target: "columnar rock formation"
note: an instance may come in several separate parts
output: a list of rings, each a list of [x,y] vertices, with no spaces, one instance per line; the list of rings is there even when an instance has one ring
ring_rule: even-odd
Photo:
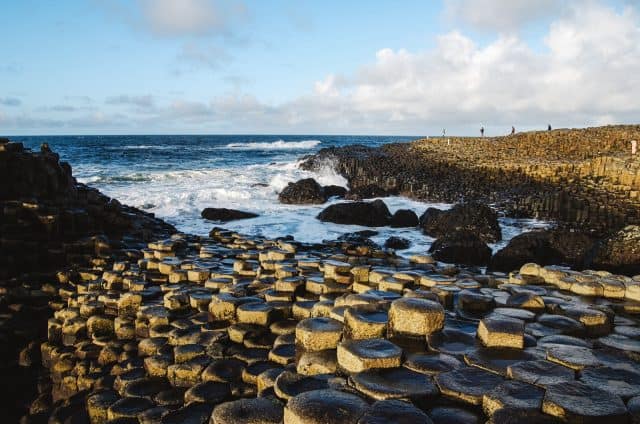
[[[625,225],[640,223],[640,161],[630,155],[630,144],[632,140],[640,141],[640,125],[603,127],[580,130],[562,130],[523,133],[512,136],[489,138],[462,138],[452,137],[423,139],[412,143],[397,143],[374,148],[359,146],[323,149],[318,154],[308,158],[304,166],[313,170],[330,157],[340,173],[346,177],[353,192],[371,192],[375,198],[379,193],[402,194],[420,200],[454,202],[477,200],[487,204],[495,204],[510,215],[558,220],[577,226],[588,228],[602,234]]]

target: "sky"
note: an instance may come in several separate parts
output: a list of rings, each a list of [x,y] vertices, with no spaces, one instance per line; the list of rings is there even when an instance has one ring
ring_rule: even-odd
[[[170,0],[4,0],[0,17],[0,135],[109,134],[333,134],[438,135],[446,128],[447,134],[476,135],[482,125],[488,135],[504,134],[514,126],[519,130],[588,126],[640,122],[640,0],[444,0],[440,1]]]

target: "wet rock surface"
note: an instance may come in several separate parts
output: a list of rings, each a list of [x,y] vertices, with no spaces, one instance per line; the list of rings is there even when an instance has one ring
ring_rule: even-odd
[[[201,213],[202,218],[213,221],[225,222],[237,220],[248,219],[257,217],[258,215],[254,213],[243,211],[231,209],[223,208],[205,208]]]
[[[319,220],[348,225],[359,225],[371,227],[377,227],[389,225],[391,221],[391,214],[385,203],[381,200],[376,200],[372,202],[362,202],[340,203],[331,205],[324,209],[317,217]]]
[[[278,198],[281,203],[290,204],[320,204],[324,203],[331,197],[338,196],[342,197],[346,193],[346,189],[336,186],[323,187],[312,178],[307,178],[289,184],[279,193]]]

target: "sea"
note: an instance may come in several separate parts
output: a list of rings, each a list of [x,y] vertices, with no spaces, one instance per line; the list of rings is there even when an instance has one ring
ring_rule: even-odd
[[[408,142],[417,138],[411,136],[235,135],[99,135],[93,136],[45,136],[11,137],[13,141],[23,142],[25,146],[37,150],[44,141],[65,161],[69,162],[78,181],[93,187],[125,204],[150,212],[176,226],[178,231],[205,236],[215,225],[245,234],[272,238],[289,235],[302,242],[319,242],[336,239],[341,235],[367,229],[363,227],[320,222],[315,217],[327,205],[342,200],[332,199],[325,205],[286,205],[278,203],[278,193],[289,183],[311,176],[323,185],[348,186],[346,179],[336,172],[331,162],[326,162],[318,172],[309,172],[300,168],[301,159],[323,148],[356,144],[375,146],[393,142]],[[403,237],[411,241],[411,248],[397,252],[403,256],[426,253],[434,239],[423,234],[416,228],[400,229],[383,227],[375,229],[378,233],[372,240],[382,245],[389,236]],[[207,207],[225,207],[258,213],[258,218],[221,224],[201,219],[200,212]],[[493,250],[501,249],[513,237],[525,231],[549,226],[547,222],[525,219],[500,218],[504,240],[491,246]],[[421,202],[402,197],[384,197],[391,213],[398,209],[410,209],[421,215],[428,207],[449,208],[449,204]]]

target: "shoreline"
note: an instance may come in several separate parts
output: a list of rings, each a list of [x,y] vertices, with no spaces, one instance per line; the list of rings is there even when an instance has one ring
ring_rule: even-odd
[[[3,355],[5,375],[21,383],[3,396],[17,418],[25,413],[24,405],[31,403],[29,420],[64,419],[72,415],[96,423],[119,417],[145,416],[153,422],[190,419],[206,423],[216,407],[224,404],[231,419],[241,406],[278,420],[314,419],[319,412],[302,404],[319,389],[317,400],[327,411],[345,403],[354,418],[380,416],[379,403],[398,397],[413,399],[404,409],[389,403],[391,411],[421,420],[448,414],[470,414],[480,419],[490,418],[512,402],[494,387],[510,392],[506,378],[528,387],[531,381],[518,377],[516,364],[537,361],[576,370],[588,370],[592,378],[567,379],[560,385],[579,387],[586,405],[600,397],[610,401],[600,412],[615,420],[638,413],[620,399],[640,395],[640,383],[633,372],[623,378],[638,385],[637,392],[614,393],[602,380],[619,378],[598,371],[603,365],[627,369],[638,365],[640,347],[635,330],[640,329],[640,279],[596,271],[578,272],[552,266],[524,265],[511,274],[496,272],[478,273],[471,267],[439,264],[426,254],[404,259],[356,239],[320,244],[300,243],[286,237],[270,240],[214,228],[208,238],[176,233],[174,228],[146,213],[126,206],[74,181],[70,168],[51,152],[31,153],[5,142],[0,144],[3,207],[3,241],[2,310],[6,321],[1,336],[10,347]],[[535,405],[523,413],[530,419],[549,419],[557,413],[584,415],[561,400],[564,388],[545,384],[530,387]],[[338,164],[356,192],[373,180],[367,175],[358,183],[352,155]],[[487,398],[459,385],[465,378],[492,395]],[[415,328],[403,323],[416,320],[424,324]],[[588,364],[576,360],[576,356],[593,358]],[[220,372],[221,367],[231,367],[233,376]],[[318,374],[333,374],[331,382]],[[388,181],[378,188],[392,189]],[[512,355],[505,367],[503,355]]]

